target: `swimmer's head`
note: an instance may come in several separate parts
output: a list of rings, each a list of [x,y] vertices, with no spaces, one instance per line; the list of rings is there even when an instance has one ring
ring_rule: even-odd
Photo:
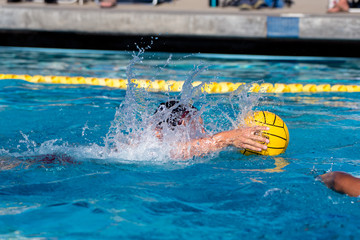
[[[169,129],[173,130],[178,126],[183,124],[185,120],[191,120],[193,116],[194,116],[198,113],[198,109],[190,104],[183,104],[179,102],[181,101],[175,100],[171,100],[164,103],[161,103],[158,107],[154,114],[162,114],[162,116],[160,115],[161,120],[157,123],[156,128],[161,129],[165,127]]]

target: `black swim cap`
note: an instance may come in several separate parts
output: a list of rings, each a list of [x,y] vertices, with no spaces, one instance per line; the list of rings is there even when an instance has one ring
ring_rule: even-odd
[[[171,100],[164,103],[161,103],[158,107],[154,114],[156,114],[168,109],[169,111],[171,108],[171,112],[167,117],[167,118],[162,120],[158,122],[157,127],[162,128],[163,128],[162,123],[163,125],[166,121],[168,127],[173,130],[175,126],[181,125],[183,119],[187,117],[190,117],[197,113],[198,109],[192,105],[190,104],[181,104],[180,101],[176,100]]]

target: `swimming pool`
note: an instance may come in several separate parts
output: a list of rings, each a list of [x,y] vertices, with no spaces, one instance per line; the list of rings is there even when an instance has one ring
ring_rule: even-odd
[[[279,239],[356,239],[359,233],[359,200],[335,193],[315,179],[317,175],[331,169],[345,171],[360,176],[359,159],[360,98],[358,93],[326,92],[322,93],[244,94],[193,94],[194,105],[202,109],[206,130],[210,133],[230,129],[239,112],[252,104],[257,109],[272,111],[284,119],[290,131],[290,143],[286,153],[277,157],[244,156],[233,148],[201,158],[183,161],[172,160],[159,148],[149,145],[115,153],[110,151],[107,144],[112,134],[126,138],[127,130],[143,131],[139,126],[155,109],[159,103],[169,98],[178,97],[179,93],[147,93],[135,90],[130,97],[126,91],[102,86],[38,84],[17,80],[0,80],[0,167],[0,238],[121,239]],[[329,83],[358,84],[360,74],[360,59],[255,56],[203,54],[138,53],[16,48],[0,48],[2,63],[0,73],[109,77],[125,78],[129,77],[150,79],[245,82],[261,81],[273,83]],[[133,102],[124,103],[129,98],[136,100],[137,105]],[[135,119],[129,116],[136,111]]]

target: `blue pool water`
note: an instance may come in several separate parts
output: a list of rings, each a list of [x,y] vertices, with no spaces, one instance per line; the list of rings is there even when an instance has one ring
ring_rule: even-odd
[[[200,158],[182,161],[170,159],[163,147],[155,146],[143,126],[160,102],[182,94],[132,92],[100,86],[35,84],[19,80],[0,80],[0,239],[16,238],[105,239],[357,239],[359,235],[360,215],[359,200],[333,192],[316,179],[316,175],[332,170],[344,171],[359,176],[360,118],[360,93],[298,93],[249,95],[244,93],[207,95],[190,93],[195,106],[202,109],[205,127],[208,134],[230,129],[241,111],[250,107],[271,111],[279,115],[287,124],[290,134],[290,143],[286,153],[276,157],[244,156],[235,149],[229,149]],[[360,59],[287,57],[191,54],[109,52],[42,49],[0,48],[0,73],[106,77],[121,78],[132,77],[149,79],[245,82],[261,81],[273,83],[327,83],[358,84],[360,79]],[[129,129],[143,137],[131,148],[112,151],[108,143],[111,136],[121,137],[112,141],[125,142],[131,140]]]

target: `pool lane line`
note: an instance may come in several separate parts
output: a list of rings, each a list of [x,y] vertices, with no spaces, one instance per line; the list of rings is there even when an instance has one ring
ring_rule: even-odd
[[[299,93],[303,92],[307,93],[328,92],[360,92],[360,85],[347,85],[337,84],[333,85],[327,84],[303,84],[297,83],[291,84],[277,83],[273,84],[269,83],[252,83],[249,88],[249,92],[286,93]],[[0,74],[0,79],[14,79],[23,80],[34,83],[65,84],[73,84],[82,85],[80,84],[103,86],[122,89],[127,89],[128,79],[108,78],[78,77],[60,76],[48,76],[36,75],[32,76],[28,75]],[[180,92],[185,81],[164,80],[132,79],[131,82],[138,88],[144,88],[151,92]],[[245,83],[241,82],[237,83],[225,82],[213,82],[209,83],[204,83],[202,90],[208,93],[225,93],[232,92]],[[191,84],[195,87],[201,85],[202,81],[196,81]]]

